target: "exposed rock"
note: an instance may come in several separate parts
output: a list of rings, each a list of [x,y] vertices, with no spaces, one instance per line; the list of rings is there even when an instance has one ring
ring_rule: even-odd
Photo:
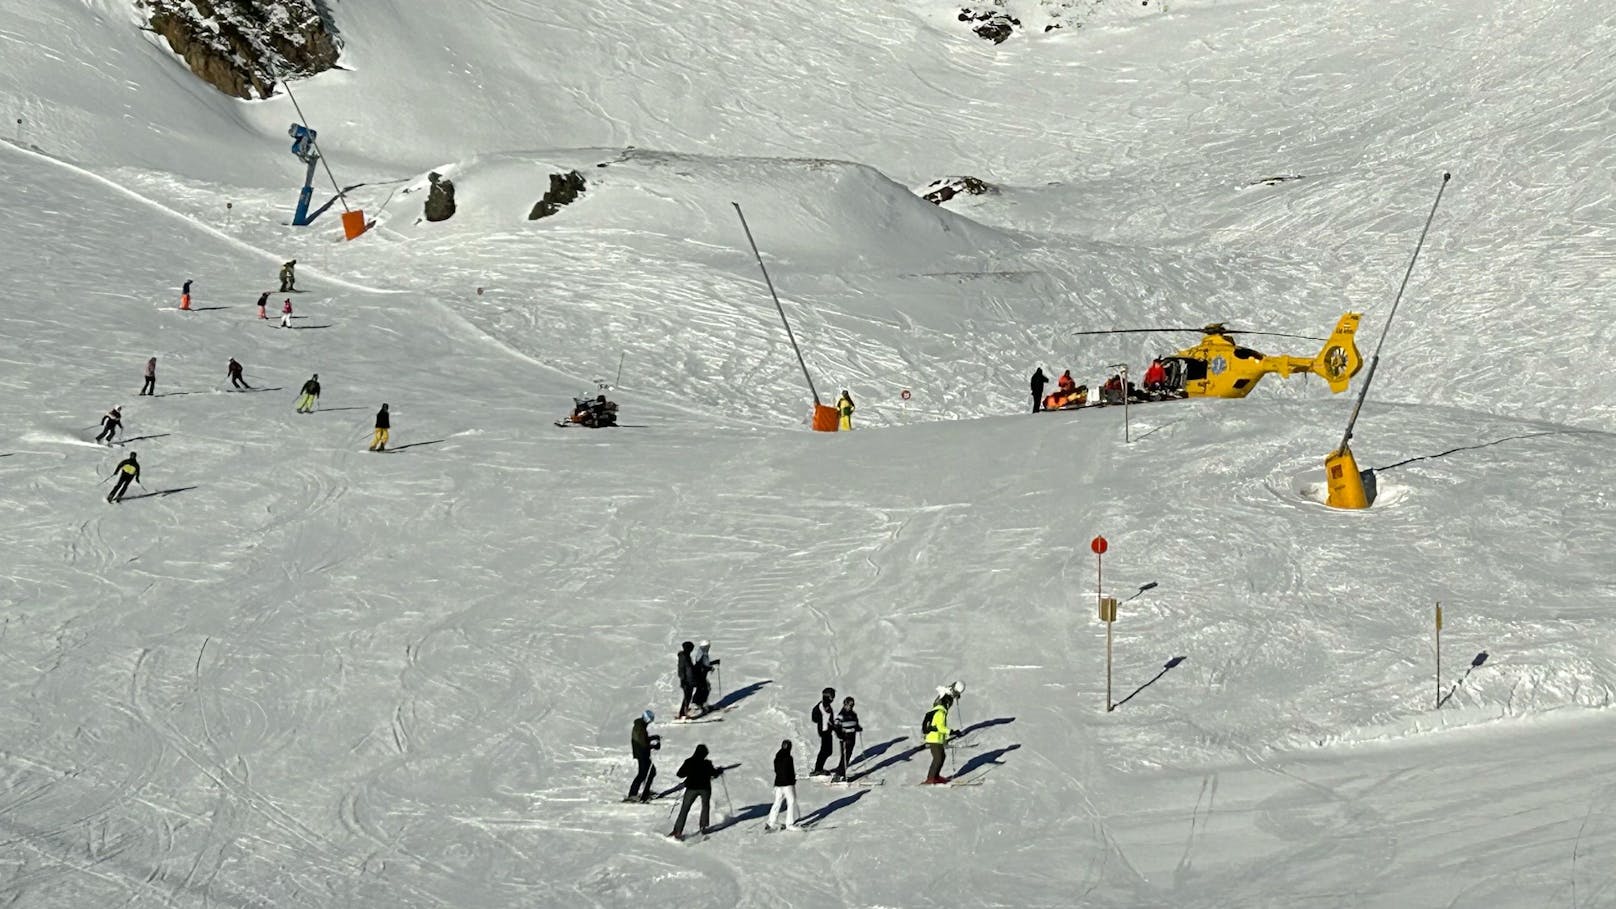
[[[324,0],[133,0],[150,30],[162,36],[195,74],[224,93],[247,100],[270,97],[281,76],[309,76],[335,66],[342,45]]]
[[[980,195],[997,191],[993,185],[972,176],[952,176],[931,182],[922,192],[922,196],[926,201],[939,205],[950,200],[962,192],[971,195]]]
[[[1002,0],[998,0],[993,6],[982,8],[962,8],[958,17],[960,22],[976,22],[972,29],[975,34],[996,44],[1001,43],[1010,37],[1014,29],[1022,24],[1020,20],[1010,15],[1002,6]]]
[[[578,171],[573,170],[563,174],[550,174],[550,188],[533,208],[528,217],[530,221],[556,214],[561,206],[571,203],[586,189],[586,180]]]
[[[455,188],[453,182],[436,172],[432,172],[427,176],[430,184],[429,194],[425,204],[425,219],[429,222],[437,222],[446,220],[453,216],[456,210],[455,197]]]

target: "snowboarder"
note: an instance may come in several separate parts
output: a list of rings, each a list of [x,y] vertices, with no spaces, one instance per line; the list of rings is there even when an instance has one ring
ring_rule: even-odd
[[[852,427],[851,419],[855,406],[848,390],[843,389],[839,398],[835,404],[839,415],[839,431],[851,431]]]
[[[301,394],[296,406],[296,413],[312,413],[321,392],[317,374],[313,374],[310,379],[305,382],[301,390]]]
[[[692,659],[694,674],[694,683],[692,697],[692,709],[699,710],[698,716],[707,712],[710,689],[708,677],[715,667],[720,664],[720,660],[710,658],[709,653],[710,643],[704,639],[698,643]]]
[[[147,360],[144,372],[144,380],[142,388],[138,395],[142,396],[155,395],[155,382],[157,358],[152,357]]]
[[[132,451],[129,456],[117,465],[114,474],[118,479],[107,496],[108,503],[121,502],[131,482],[139,482],[140,474],[140,468],[137,459],[137,453]]]
[[[109,446],[113,443],[114,436],[121,430],[121,407],[114,407],[101,419],[102,431],[95,439],[96,442],[106,441]]]
[[[690,708],[695,688],[695,671],[693,659],[694,642],[684,641],[681,645],[681,650],[677,658],[678,679],[682,692],[682,701],[676,719],[690,719]]]
[[[250,390],[251,386],[246,383],[243,378],[243,368],[236,359],[230,357],[227,367],[227,374],[233,387]]]
[[[715,766],[708,758],[708,750],[706,744],[698,744],[693,753],[679,768],[676,775],[685,780],[685,790],[680,810],[674,828],[668,836],[674,839],[681,839],[690,808],[696,800],[700,798],[699,831],[703,834],[707,833],[713,779],[722,775],[723,771]]]
[[[191,301],[190,290],[193,280],[189,279],[183,283],[180,307],[181,310],[191,310]]]
[[[854,698],[848,697],[843,700],[842,708],[835,720],[835,730],[840,746],[840,762],[838,768],[831,778],[833,782],[845,781],[848,768],[858,735],[862,730],[857,713],[854,709]]]
[[[948,782],[948,778],[941,776],[949,734],[947,720],[949,707],[953,704],[953,694],[942,694],[930,709],[923,720],[922,730],[925,743],[931,755],[931,762],[924,784],[938,784]]]
[[[775,829],[775,821],[783,804],[786,816],[785,823],[780,829],[797,829],[798,812],[795,787],[796,779],[794,760],[791,753],[792,744],[789,739],[783,741],[774,758],[774,797],[765,827],[766,831]]]
[[[389,404],[383,403],[375,418],[375,428],[372,441],[369,450],[375,452],[384,451],[389,438],[390,424]]]
[[[294,259],[283,264],[279,272],[280,284],[279,291],[284,293],[287,292],[295,292],[295,272],[296,260]]]
[[[291,322],[293,311],[292,301],[288,297],[283,303],[281,320],[278,327],[283,328],[289,328]]]
[[[267,303],[269,292],[263,292],[260,297],[257,303],[258,316],[256,317],[260,320],[267,320]]]
[[[633,722],[631,734],[631,749],[637,764],[637,771],[628,794],[623,801],[628,802],[650,802],[653,797],[653,787],[656,769],[652,761],[651,751],[660,750],[661,736],[648,733],[648,725],[654,721],[654,714],[651,709],[647,709]]]
[[[1036,414],[1040,411],[1044,395],[1043,393],[1048,381],[1040,366],[1035,371],[1030,380],[1030,385],[1033,402],[1031,411]]]
[[[836,693],[834,688],[827,687],[822,690],[822,700],[813,707],[811,715],[820,739],[820,745],[815,764],[810,776],[827,775],[825,764],[832,754],[835,719],[835,709],[832,703]]]

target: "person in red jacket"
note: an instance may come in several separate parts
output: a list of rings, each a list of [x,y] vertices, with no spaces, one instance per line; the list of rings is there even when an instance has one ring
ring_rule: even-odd
[[[1070,375],[1070,370],[1064,370],[1058,379],[1057,383],[1060,391],[1069,394],[1075,391],[1076,383]]]
[[[1148,391],[1158,391],[1165,390],[1167,380],[1166,372],[1161,360],[1158,358],[1153,360],[1145,372],[1143,378],[1143,386]]]
[[[292,318],[293,309],[291,301],[288,297],[283,303],[282,312],[282,317],[278,327],[284,328],[291,327],[290,322]]]

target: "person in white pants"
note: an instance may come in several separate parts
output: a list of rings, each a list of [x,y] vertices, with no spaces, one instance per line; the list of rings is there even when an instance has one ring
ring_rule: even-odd
[[[775,829],[775,822],[782,806],[785,806],[786,822],[780,829],[797,829],[798,812],[795,788],[796,780],[794,761],[791,752],[792,742],[784,739],[774,759],[775,778],[774,783],[774,799],[766,824],[766,829]]]

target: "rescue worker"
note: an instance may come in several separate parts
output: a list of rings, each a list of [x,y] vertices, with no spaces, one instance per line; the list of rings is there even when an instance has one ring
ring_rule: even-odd
[[[106,497],[107,502],[121,502],[131,482],[139,482],[140,469],[137,459],[137,453],[132,451],[127,458],[118,464],[115,470],[116,481]]]
[[[1075,391],[1076,383],[1072,378],[1069,369],[1062,372],[1057,384],[1060,391],[1068,395]]]
[[[1040,412],[1044,397],[1044,390],[1048,381],[1040,366],[1035,371],[1030,380],[1030,386],[1033,400],[1032,413]]]
[[[236,359],[230,357],[227,367],[227,374],[234,388],[249,389],[252,387],[246,383],[243,378],[243,368]]]
[[[780,748],[774,758],[774,797],[765,827],[766,831],[775,829],[775,821],[782,804],[785,808],[786,820],[780,829],[797,829],[798,812],[795,788],[796,780],[794,761],[791,752],[792,744],[790,740],[782,740]]]
[[[138,395],[146,396],[155,394],[155,381],[157,358],[152,357],[147,360],[144,372],[144,380],[142,388]]]
[[[181,310],[191,310],[191,302],[190,289],[194,279],[188,279],[183,283],[180,307]]]
[[[311,413],[314,408],[321,393],[321,389],[317,374],[313,374],[310,379],[305,382],[301,389],[301,394],[296,406],[296,413]]]
[[[692,654],[696,645],[690,641],[684,641],[681,646],[681,650],[678,656],[678,678],[682,693],[682,701],[676,719],[688,719],[692,699],[695,687],[695,672]]]
[[[622,801],[627,802],[650,802],[654,796],[653,787],[656,769],[652,761],[652,752],[660,749],[661,736],[648,733],[648,725],[655,720],[652,709],[646,709],[633,723],[631,733],[631,751],[637,763],[637,771],[628,794]]]
[[[814,767],[809,776],[825,775],[829,772],[825,768],[825,764],[832,754],[835,717],[833,702],[836,693],[834,688],[826,687],[822,692],[822,700],[812,708],[811,716],[820,738],[820,746]]]
[[[369,450],[375,452],[384,451],[389,438],[390,428],[389,404],[383,403],[375,418],[375,428],[373,438]]]
[[[851,696],[843,700],[842,708],[836,717],[835,730],[840,746],[840,760],[838,768],[831,778],[833,782],[845,781],[848,767],[851,760],[857,737],[862,731],[858,716],[854,709],[855,701]]]
[[[948,778],[941,776],[949,734],[947,722],[948,711],[954,700],[953,694],[942,694],[926,716],[923,726],[926,746],[931,754],[931,763],[924,784],[938,784],[948,782]]]
[[[848,431],[852,429],[851,419],[855,406],[848,390],[843,389],[840,397],[835,404],[839,415],[839,430]]]
[[[668,837],[675,839],[681,839],[690,808],[698,798],[701,802],[699,821],[699,831],[703,834],[707,833],[713,779],[722,775],[723,771],[715,766],[708,758],[708,750],[706,744],[698,744],[693,753],[679,768],[676,775],[685,780],[685,791],[676,823]]]
[[[296,259],[293,259],[283,264],[279,272],[280,284],[279,292],[294,292]]]
[[[106,441],[109,446],[113,443],[114,435],[121,430],[121,408],[115,406],[101,419],[103,430],[95,437],[96,442]]]
[[[1145,390],[1154,392],[1165,390],[1167,381],[1165,368],[1160,358],[1155,358],[1143,374],[1143,385]]]

